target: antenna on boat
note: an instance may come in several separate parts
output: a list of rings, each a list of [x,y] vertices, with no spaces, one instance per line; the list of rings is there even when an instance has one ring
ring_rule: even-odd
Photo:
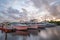
[[[46,14],[45,16],[45,19],[44,20],[46,24]]]

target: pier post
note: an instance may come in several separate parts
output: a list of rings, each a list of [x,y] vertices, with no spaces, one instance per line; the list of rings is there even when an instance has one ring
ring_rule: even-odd
[[[7,40],[7,33],[5,33],[5,40]]]

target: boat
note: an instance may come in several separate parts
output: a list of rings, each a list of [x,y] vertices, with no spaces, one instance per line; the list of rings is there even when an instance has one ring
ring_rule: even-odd
[[[37,30],[38,28],[39,27],[35,24],[32,24],[28,26],[28,30]]]
[[[0,30],[6,33],[11,33],[17,31],[14,29],[9,29],[0,27]]]
[[[7,26],[0,27],[0,31],[1,30],[3,31],[1,32],[10,33],[18,31],[27,31],[27,25],[17,24],[13,24],[15,25],[11,24],[13,25]]]
[[[12,24],[13,29],[17,29],[19,32],[19,30],[22,31],[27,31],[28,25],[24,24],[16,23],[17,24]]]
[[[44,22],[40,22],[38,25],[39,30],[40,29],[44,29],[50,27],[55,27],[57,25],[53,23]]]

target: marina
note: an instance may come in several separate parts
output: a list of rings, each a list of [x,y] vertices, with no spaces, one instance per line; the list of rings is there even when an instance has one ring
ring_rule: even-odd
[[[58,27],[46,28],[45,30],[41,30],[40,33],[38,30],[32,31],[24,31],[26,32],[22,31],[19,31],[15,33],[7,33],[7,39],[6,40],[60,40],[59,36],[60,38],[60,26],[56,26]],[[4,31],[2,34],[0,30],[0,38],[1,40],[5,40],[5,35]]]
[[[60,40],[60,0],[0,0],[0,40]]]

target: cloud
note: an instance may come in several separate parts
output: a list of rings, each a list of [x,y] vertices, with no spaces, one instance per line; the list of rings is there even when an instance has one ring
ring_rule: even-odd
[[[2,21],[5,21],[6,20],[6,21],[13,21],[14,20],[14,21],[19,21],[20,19],[24,19],[25,20],[25,18],[27,18],[26,12],[25,12],[26,10],[23,10],[23,12],[19,12],[19,10],[16,9],[14,9],[10,7],[10,8],[8,8],[7,10],[4,10],[4,11],[0,11],[0,13],[1,15],[0,15],[0,19],[2,19]],[[1,20],[0,21],[1,21]]]
[[[32,18],[39,18],[41,16],[45,17],[43,16],[47,14],[45,13],[48,12],[47,15],[49,15],[53,16],[57,18],[59,18],[60,12],[59,10],[60,6],[59,8],[60,2],[59,4],[60,1],[59,0],[55,1],[57,0],[4,0],[6,1],[2,0],[0,2],[0,15],[1,13],[0,17],[1,19],[5,19],[6,21],[6,19],[11,20],[9,19],[14,20],[18,20],[19,19],[20,21],[20,17],[22,20],[25,16],[26,17],[25,21],[27,18],[27,17],[31,19]],[[43,14],[42,15],[42,13],[43,13]],[[51,14],[48,14],[49,13]],[[33,16],[33,14],[34,14],[34,15]]]
[[[48,14],[58,19],[59,18],[60,20],[60,15],[59,17],[60,13],[60,10],[59,12],[60,8],[60,1],[58,0],[31,0],[34,4],[34,5],[41,10],[38,11],[42,12],[47,11],[51,14]],[[40,12],[40,14],[41,14],[41,13]]]
[[[23,0],[7,0],[3,1],[5,0],[0,0],[0,15],[1,13],[0,18],[2,21],[7,20],[9,21],[14,20],[18,20],[19,18],[19,20],[27,16],[26,15],[25,13],[27,12],[24,12],[21,8],[25,6],[26,6],[25,3],[25,1]],[[19,11],[22,10],[22,12]]]
[[[56,17],[58,19],[59,18],[60,20],[60,15],[59,17],[60,13],[59,9],[60,9],[59,5],[56,6],[52,6],[50,10],[52,16]]]
[[[0,10],[1,8],[0,12],[1,11],[5,10],[11,6],[11,2],[9,0],[5,0],[4,2],[4,0],[0,0]]]
[[[47,0],[31,0],[37,8],[39,8],[45,4],[48,4]]]

